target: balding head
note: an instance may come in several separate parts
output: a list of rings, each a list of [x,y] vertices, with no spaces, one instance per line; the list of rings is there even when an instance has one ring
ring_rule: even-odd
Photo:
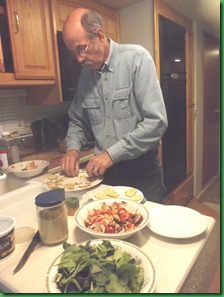
[[[109,50],[110,44],[106,37],[103,27],[103,23],[102,18],[97,12],[83,8],[78,8],[71,12],[67,18],[63,27],[63,40],[67,47],[75,56],[78,62],[82,64],[83,67],[88,66],[92,70],[97,70],[101,69],[109,54]]]
[[[83,36],[86,35],[86,37],[90,38],[96,33],[98,29],[102,29],[103,31],[103,22],[102,18],[99,14],[94,11],[89,10],[84,8],[78,8],[74,10],[68,15],[68,16],[64,24],[62,32],[63,34],[63,39],[67,46],[69,46],[76,37],[78,39]]]
[[[64,24],[62,32],[63,36],[63,39],[66,45],[69,47],[74,37],[75,36],[79,38],[79,35],[83,36],[85,33],[85,31],[81,23],[81,19],[84,14],[88,12],[88,10],[87,9],[79,8],[74,10],[68,15],[68,16]]]

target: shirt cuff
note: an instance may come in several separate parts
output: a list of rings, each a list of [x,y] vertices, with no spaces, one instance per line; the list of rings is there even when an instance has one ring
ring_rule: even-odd
[[[116,144],[107,149],[107,151],[114,163],[118,163],[123,160],[126,160],[127,158],[124,148],[120,147],[120,145],[118,144]]]

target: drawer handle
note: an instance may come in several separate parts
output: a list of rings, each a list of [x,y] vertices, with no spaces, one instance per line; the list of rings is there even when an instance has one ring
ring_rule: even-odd
[[[19,33],[19,27],[20,23],[18,14],[15,10],[13,13],[14,13],[16,22],[16,31],[15,32],[16,34]]]
[[[187,192],[185,192],[182,197],[185,198],[187,198],[189,195],[189,193]]]

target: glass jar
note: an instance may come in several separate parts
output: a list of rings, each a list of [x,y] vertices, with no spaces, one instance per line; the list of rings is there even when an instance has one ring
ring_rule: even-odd
[[[76,211],[78,210],[79,206],[79,198],[77,197],[70,197],[66,199],[67,213],[68,216],[74,216]]]
[[[8,159],[6,147],[5,143],[2,139],[1,137],[0,140],[0,170],[5,169],[7,169],[9,164],[8,163]]]
[[[37,211],[38,225],[40,237],[42,241],[45,245],[54,245],[62,243],[63,241],[67,239],[68,235],[67,213],[66,209],[65,200],[65,193],[64,189],[54,189],[47,192],[42,193],[35,197],[35,202]]]
[[[3,132],[2,131],[2,135],[1,142],[5,149],[7,154],[8,164],[9,165],[20,162],[20,156],[18,144],[16,139],[10,137],[10,133],[7,131]]]

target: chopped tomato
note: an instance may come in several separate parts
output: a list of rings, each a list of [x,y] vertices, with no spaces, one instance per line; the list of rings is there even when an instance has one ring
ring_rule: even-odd
[[[105,229],[105,233],[115,233],[115,229],[111,226],[106,226]]]
[[[118,214],[125,212],[126,212],[128,211],[124,208],[118,208],[117,213],[118,211]]]
[[[116,233],[123,232],[123,230],[131,230],[136,228],[136,226],[134,225],[132,217],[136,215],[136,213],[132,213],[127,210],[124,205],[126,203],[119,203],[115,202],[111,205],[106,206],[108,205],[103,204],[99,209],[97,208],[90,211],[89,210],[88,216],[84,222],[86,227],[89,228],[95,223],[100,223],[100,224],[105,226],[105,233]]]
[[[99,222],[102,220],[100,216],[98,216],[94,218],[92,222],[92,223]]]
[[[129,213],[127,212],[121,212],[119,215],[119,216],[121,220],[122,221],[126,221],[129,217]]]

